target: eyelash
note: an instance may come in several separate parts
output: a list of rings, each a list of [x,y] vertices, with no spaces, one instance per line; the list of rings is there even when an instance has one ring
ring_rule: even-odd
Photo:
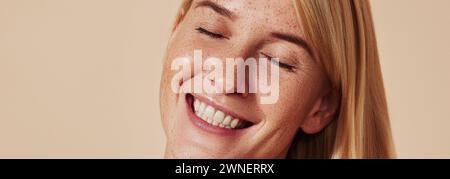
[[[295,66],[289,65],[290,64],[281,63],[278,59],[278,66],[287,70],[290,72],[295,72],[295,68],[296,70]],[[261,53],[261,54],[269,59],[272,63],[277,62],[274,59],[274,57],[268,55],[262,52]]]
[[[227,37],[222,34],[209,31],[201,27],[197,27],[199,28],[195,28],[197,29],[195,30],[201,34],[203,34],[215,39],[228,39]]]
[[[227,37],[219,33],[215,33],[207,30],[201,27],[196,28],[196,30],[198,33],[206,35],[214,39],[228,39]],[[294,66],[283,63],[282,64],[279,60],[278,62],[278,66],[287,70],[290,72],[294,72],[295,71],[295,67]],[[261,52],[262,55],[267,57],[272,63],[275,62],[272,57],[266,54]]]

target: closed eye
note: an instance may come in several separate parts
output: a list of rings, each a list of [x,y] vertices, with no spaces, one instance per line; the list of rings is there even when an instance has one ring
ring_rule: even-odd
[[[215,39],[230,39],[222,34],[209,31],[201,27],[199,27],[195,30],[201,34],[203,34]]]
[[[287,70],[287,71],[291,72],[295,72],[296,68],[297,67],[284,63],[281,62],[275,58],[268,55],[262,52],[260,53],[267,58],[273,63],[275,63],[280,67]]]

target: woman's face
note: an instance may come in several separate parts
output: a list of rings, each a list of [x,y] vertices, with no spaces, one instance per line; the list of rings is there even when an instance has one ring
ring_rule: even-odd
[[[167,136],[166,157],[171,158],[284,158],[294,137],[298,130],[311,134],[318,132],[326,126],[332,114],[329,109],[327,97],[329,90],[328,82],[323,70],[314,60],[312,56],[313,51],[306,41],[301,25],[298,20],[294,6],[291,0],[213,0],[209,1],[201,0],[194,0],[190,9],[181,22],[177,26],[170,40],[166,57],[164,61],[160,97],[162,121]],[[211,56],[224,60],[230,58],[268,57],[279,58],[279,97],[275,104],[260,104],[259,97],[264,94],[256,93],[192,93],[174,93],[171,87],[171,82],[178,71],[171,70],[172,61],[179,57],[194,57],[194,50],[202,50],[204,60]],[[178,84],[182,87],[192,82],[199,73],[195,72]]]

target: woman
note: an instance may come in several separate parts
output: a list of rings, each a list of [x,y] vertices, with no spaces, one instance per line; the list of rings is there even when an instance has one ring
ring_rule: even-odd
[[[163,65],[160,100],[162,120],[167,137],[166,158],[393,158],[394,154],[387,107],[369,2],[364,0],[186,0],[182,4],[168,45],[166,58]],[[203,57],[217,57],[217,59],[259,57],[271,58],[279,68],[279,93],[276,102],[272,104],[263,104],[259,102],[260,92],[248,93],[249,83],[243,92],[235,90],[231,93],[175,92],[171,89],[171,83],[177,72],[173,70],[173,60],[184,56],[190,64],[196,50],[202,50]],[[196,69],[177,82],[180,88],[189,84],[200,74]],[[219,83],[224,81],[213,78],[211,83]],[[237,84],[233,83],[232,88],[236,88]]]

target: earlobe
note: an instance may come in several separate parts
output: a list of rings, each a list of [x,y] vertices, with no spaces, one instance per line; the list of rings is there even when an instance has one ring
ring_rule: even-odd
[[[336,91],[332,90],[325,95],[319,99],[317,100],[308,116],[304,120],[300,127],[303,131],[304,132],[308,134],[314,134],[319,132],[325,128],[334,118],[338,108],[339,104],[339,100],[338,95]]]

